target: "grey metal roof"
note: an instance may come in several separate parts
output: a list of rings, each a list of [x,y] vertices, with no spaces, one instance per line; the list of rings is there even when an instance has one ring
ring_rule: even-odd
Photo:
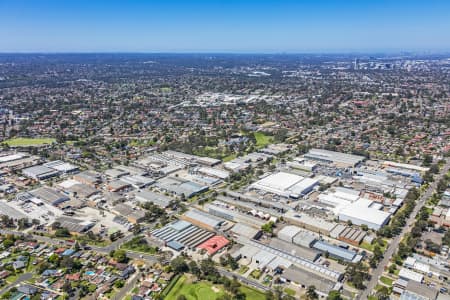
[[[0,201],[0,215],[5,215],[11,218],[19,220],[18,219],[26,218],[27,217],[25,214],[10,206],[6,203],[2,201]]]
[[[167,207],[172,199],[171,198],[159,193],[156,193],[152,191],[148,190],[140,190],[135,193],[136,200],[143,202],[152,202],[157,205],[163,207]]]
[[[224,221],[224,220],[218,218],[210,214],[200,211],[196,209],[188,210],[185,214],[185,216],[191,219],[196,220],[213,228],[219,227]]]
[[[332,245],[323,241],[316,241],[318,242],[314,243],[313,248],[324,252],[328,252],[331,255],[342,259],[347,261],[351,261],[355,258],[356,254],[355,252],[347,250],[337,246]]]

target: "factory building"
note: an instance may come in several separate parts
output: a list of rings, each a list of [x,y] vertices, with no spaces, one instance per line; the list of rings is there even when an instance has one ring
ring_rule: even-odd
[[[200,228],[187,221],[180,220],[169,224],[163,227],[152,232],[152,236],[160,240],[168,246],[176,250],[181,250],[185,248],[194,249],[199,245],[216,235],[214,233]]]
[[[246,225],[242,223],[236,223],[227,233],[232,236],[235,237],[241,236],[250,239],[258,239],[262,236],[262,231],[253,227]]]
[[[318,275],[312,271],[306,271],[302,269],[295,266],[291,266],[285,269],[280,276],[280,279],[285,282],[288,282],[299,285],[301,288],[305,289],[311,286],[315,286],[317,292],[320,296],[325,297],[333,290],[340,290],[341,284]]]
[[[214,177],[223,180],[227,179],[230,175],[231,174],[227,171],[214,168],[206,167],[201,167],[194,170],[197,172],[205,175],[208,176]]]
[[[29,167],[22,170],[22,174],[27,177],[36,180],[45,180],[59,175],[61,173],[60,172],[56,170],[42,165],[38,165],[38,166]]]
[[[350,221],[356,225],[361,225],[365,224],[371,229],[378,230],[388,223],[390,219],[391,215],[389,212],[385,212],[374,206],[374,202],[364,198],[360,198],[360,199],[346,206],[339,210],[338,215],[339,220],[346,222]]]
[[[44,186],[34,190],[30,191],[29,194],[50,205],[56,206],[57,205],[63,202],[71,200],[70,199],[70,198],[64,194],[52,188]]]
[[[253,227],[259,228],[268,222],[271,216],[264,216],[264,215],[260,218],[254,217],[251,215],[247,214],[221,206],[216,205],[212,204],[205,205],[205,208],[209,214],[228,220],[234,222],[241,222]]]
[[[155,180],[151,178],[139,175],[127,175],[129,176],[124,176],[120,178],[120,180],[131,185],[132,186],[137,189],[141,189],[149,186],[155,182]]]
[[[316,180],[311,178],[307,178],[293,174],[283,172],[279,172],[270,175],[256,182],[250,186],[250,188],[260,190],[265,192],[274,194],[288,198],[292,198],[296,199],[307,194],[312,191],[315,186],[320,183]]]
[[[222,219],[207,213],[201,211],[196,209],[191,209],[181,216],[180,218],[191,223],[200,227],[202,227],[212,231],[219,229],[225,222],[226,221]]]
[[[316,161],[328,164],[332,164],[338,167],[355,167],[366,159],[364,156],[360,156],[356,155],[343,153],[332,151],[321,149],[311,149],[308,153],[303,156],[310,160]]]
[[[61,173],[62,174],[73,174],[78,172],[79,171],[79,167],[69,163],[64,162],[60,160],[56,160],[58,161],[54,161],[43,164],[44,167],[47,167],[55,170]]]
[[[137,209],[127,204],[123,203],[120,203],[115,206],[111,210],[114,214],[125,217],[128,221],[129,222],[134,224],[139,223],[140,223],[145,220],[145,211],[141,210],[142,209]]]
[[[120,179],[116,179],[109,182],[107,185],[108,190],[112,192],[116,192],[123,191],[131,187],[131,185],[130,184],[125,182]]]
[[[384,167],[391,167],[399,169],[408,170],[414,172],[424,173],[428,171],[429,169],[430,168],[418,166],[410,164],[400,163],[389,161],[384,161],[383,164]]]
[[[225,247],[230,243],[225,237],[216,235],[205,241],[196,247],[199,249],[205,250],[208,254],[210,256],[214,255],[216,253]]]
[[[363,258],[355,252],[333,245],[321,240],[318,241],[313,244],[313,249],[320,251],[325,254],[326,253],[332,257],[348,262],[354,262],[354,263],[358,262]]]
[[[338,187],[333,193],[321,194],[318,198],[321,203],[331,206],[334,213],[343,222],[350,221],[354,224],[359,225],[365,224],[372,229],[377,230],[388,223],[390,219],[391,213],[380,210],[383,208],[383,204],[364,198],[360,197],[360,192],[356,190]]]
[[[221,161],[217,159],[206,157],[202,157],[198,156],[170,150],[169,150],[162,153],[169,157],[174,159],[183,160],[190,164],[194,163],[199,164],[200,164],[211,167],[220,164]]]
[[[60,189],[65,193],[72,196],[77,198],[86,199],[92,196],[100,193],[100,191],[93,187],[89,185],[81,183],[78,181],[72,179],[68,179],[58,184],[59,189]]]
[[[75,174],[73,177],[73,179],[81,183],[89,185],[95,187],[101,184],[103,180],[102,179],[101,174],[93,171],[88,170]]]
[[[187,198],[189,198],[206,191],[209,189],[208,186],[204,186],[191,181],[179,178],[173,177],[166,177],[156,181],[155,186],[159,189],[171,193],[175,195],[180,196],[184,195]]]
[[[269,245],[266,245],[253,240],[249,240],[244,238],[238,238],[237,242],[245,246],[237,251],[236,257],[245,257],[253,262],[259,259],[258,266],[261,263],[266,266],[270,264],[269,258],[275,259],[277,257],[283,258],[287,262],[309,272],[313,272],[322,278],[325,278],[336,282],[341,280],[344,275],[340,272],[329,268],[302,257],[297,256],[285,251],[285,250],[275,248]],[[256,251],[256,254],[252,254]]]
[[[280,239],[276,238],[272,238],[269,244],[269,246],[273,248],[290,254],[295,256],[304,258],[312,262],[315,262],[320,256],[320,252],[312,249],[292,244],[292,243],[284,241]]]
[[[317,237],[313,234],[306,231],[296,226],[292,225],[290,225],[283,227],[277,234],[278,238],[284,241],[308,248],[311,248],[314,243],[317,239]]]
[[[325,235],[329,236],[331,232],[337,225],[336,223],[328,221],[319,217],[314,217],[304,213],[300,213],[293,211],[288,211],[285,215],[284,219],[289,223],[314,232]]]
[[[86,232],[94,226],[95,226],[95,223],[86,220],[82,220],[74,218],[63,216],[65,217],[58,217],[55,222],[58,222],[62,228],[64,228],[68,229],[70,233],[74,234],[78,234]]]
[[[366,236],[367,234],[365,231],[353,228],[346,228],[339,236],[338,238],[339,240],[355,246],[359,246]]]
[[[166,208],[168,207],[172,200],[171,198],[159,193],[156,193],[152,191],[148,190],[140,190],[136,192],[135,193],[135,199],[138,201],[143,203],[147,202],[151,202],[161,207]]]
[[[399,275],[398,273],[399,278],[407,281],[411,281],[409,280],[415,281],[419,283],[422,283],[424,279],[424,275],[421,274],[414,271],[410,270],[406,268],[402,268],[401,270],[400,268]]]
[[[17,221],[17,220],[27,218],[27,215],[19,211],[15,208],[10,206],[5,202],[1,201],[0,204],[0,216],[7,216]]]

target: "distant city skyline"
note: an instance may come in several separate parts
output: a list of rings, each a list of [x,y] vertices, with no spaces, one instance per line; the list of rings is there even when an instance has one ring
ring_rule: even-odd
[[[89,1],[85,0],[73,1],[44,0],[40,1],[22,0],[0,0],[0,52],[185,52],[258,53],[337,53],[402,52],[406,51],[421,52],[450,52],[450,20],[448,16],[450,1],[403,1],[373,0],[365,1],[312,0],[298,1],[255,0],[239,1],[194,0],[190,1],[170,0],[140,1],[136,0],[122,1],[115,0]]]

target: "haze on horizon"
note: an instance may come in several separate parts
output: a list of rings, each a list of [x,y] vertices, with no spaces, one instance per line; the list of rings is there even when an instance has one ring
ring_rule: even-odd
[[[429,1],[391,1],[387,0],[373,1],[306,0],[302,1],[250,0],[244,1],[230,0],[224,1],[208,0],[181,1],[177,0],[131,1],[105,0],[94,1],[80,0],[61,1],[51,0],[34,1],[28,0],[0,0],[0,52],[288,52],[386,52],[419,51],[450,52],[450,20],[448,16],[450,1],[433,0]]]

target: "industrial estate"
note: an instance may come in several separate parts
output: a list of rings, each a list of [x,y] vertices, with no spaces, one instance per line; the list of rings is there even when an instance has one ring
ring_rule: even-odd
[[[2,140],[0,154],[0,297],[4,299],[189,299],[356,299],[447,300],[450,286],[450,173],[449,88],[450,60],[445,57],[419,57],[281,56],[121,55],[5,55],[0,56],[0,115]]]

